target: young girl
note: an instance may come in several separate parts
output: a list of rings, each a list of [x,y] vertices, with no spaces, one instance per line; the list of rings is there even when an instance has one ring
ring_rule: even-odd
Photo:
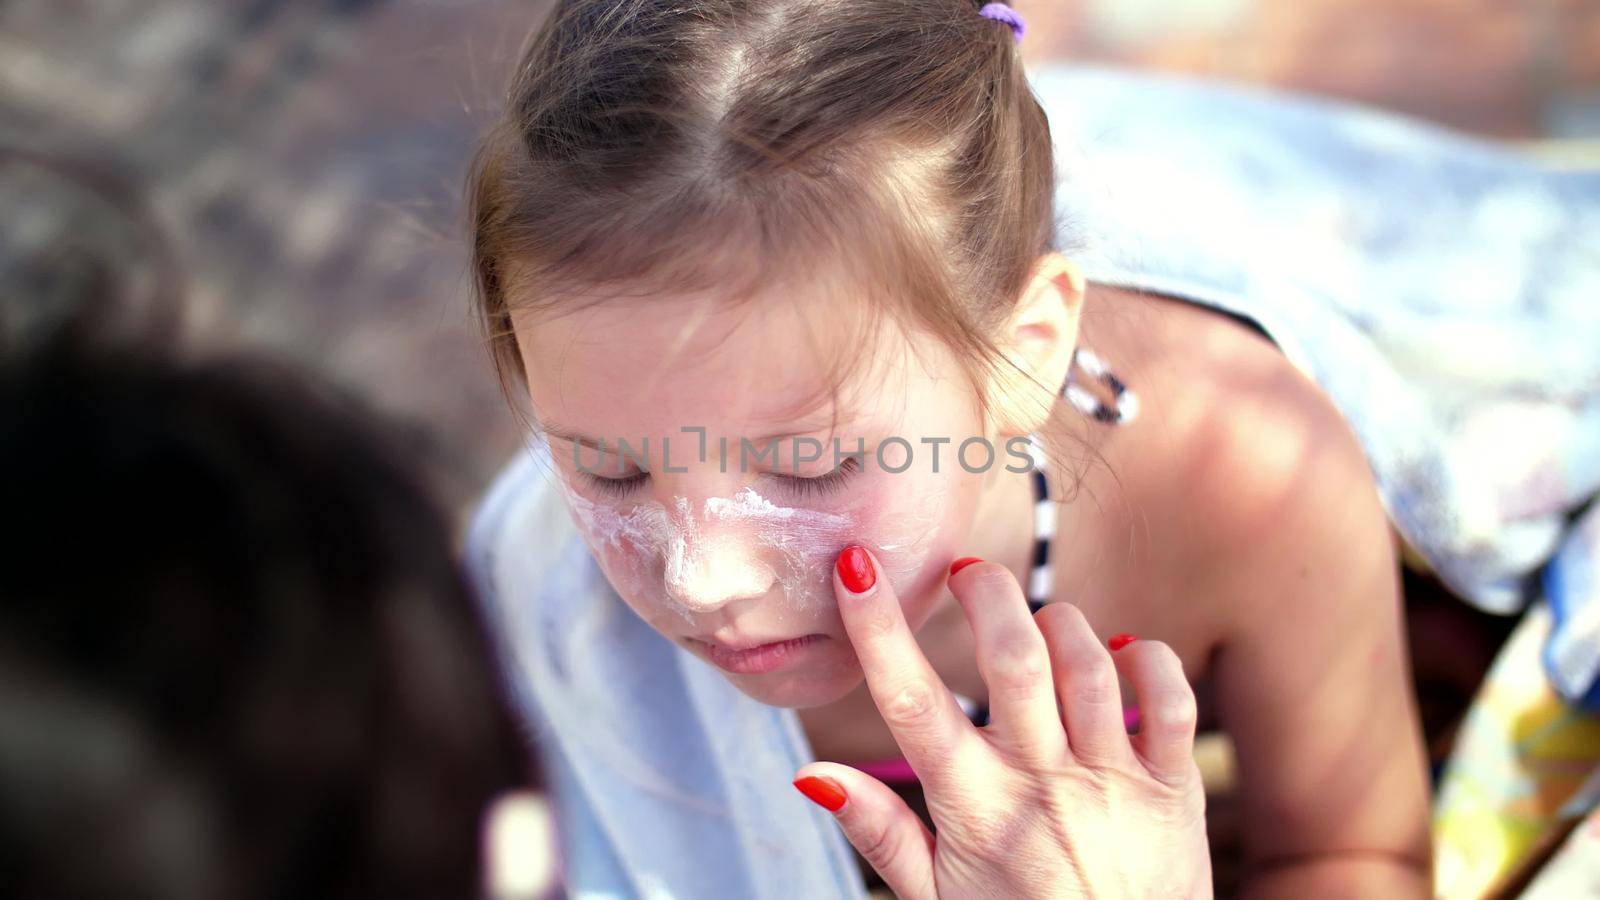
[[[1021,21],[963,1],[631,2],[563,2],[534,37],[472,176],[473,248],[480,302],[501,374],[531,401],[539,441],[492,490],[469,536],[469,560],[506,639],[507,661],[556,783],[569,877],[577,887],[621,892],[793,896],[809,870],[840,868],[839,845],[781,794],[797,766],[819,757],[896,779],[900,749],[873,701],[829,586],[834,557],[849,543],[873,549],[931,666],[982,723],[988,699],[969,622],[945,585],[952,559],[977,556],[1013,573],[1035,606],[1075,604],[1102,639],[1121,634],[1170,645],[1236,745],[1253,890],[1262,894],[1424,895],[1428,890],[1427,779],[1402,642],[1393,523],[1451,582],[1482,603],[1508,605],[1506,584],[1538,560],[1489,531],[1471,473],[1447,466],[1434,411],[1406,378],[1431,360],[1386,358],[1383,339],[1409,336],[1447,301],[1492,306],[1438,248],[1498,256],[1527,249],[1489,219],[1477,232],[1456,216],[1485,195],[1526,218],[1528,190],[1556,179],[1454,138],[1350,108],[1091,70],[1024,71],[1015,44]],[[1570,210],[1553,202],[1536,210],[1558,260]],[[1574,335],[1555,329],[1545,354],[1584,373]],[[1585,316],[1572,300],[1531,282],[1516,297]]]

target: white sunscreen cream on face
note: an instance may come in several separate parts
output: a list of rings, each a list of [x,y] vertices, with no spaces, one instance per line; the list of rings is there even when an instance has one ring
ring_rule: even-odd
[[[874,549],[891,583],[904,583],[923,567],[938,531],[949,494],[942,484],[921,494],[911,510],[877,513],[863,506],[836,512],[777,505],[749,486],[730,498],[706,497],[697,509],[688,498],[674,497],[671,509],[656,501],[636,502],[625,508],[583,497],[562,482],[563,490],[577,525],[615,588],[636,607],[670,611],[687,620],[739,598],[769,595],[788,612],[812,617],[834,602],[830,570],[840,550],[857,541]]]

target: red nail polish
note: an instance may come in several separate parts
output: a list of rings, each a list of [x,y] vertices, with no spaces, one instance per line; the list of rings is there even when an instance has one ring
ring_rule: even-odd
[[[871,560],[866,551],[857,545],[846,548],[838,558],[836,566],[842,581],[847,590],[857,594],[866,592],[874,586],[876,577]]]
[[[832,812],[836,812],[845,805],[847,797],[843,789],[834,780],[825,777],[807,776],[793,782],[794,786],[809,799]]]
[[[962,569],[972,564],[983,561],[978,557],[965,557],[956,560],[951,564],[949,572],[950,576],[953,576]]]
[[[1109,639],[1108,644],[1109,648],[1114,652],[1138,640],[1135,635],[1127,633],[1122,633],[1114,636]]]

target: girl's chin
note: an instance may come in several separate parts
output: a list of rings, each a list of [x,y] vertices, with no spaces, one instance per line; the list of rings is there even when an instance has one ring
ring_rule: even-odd
[[[727,679],[749,697],[767,705],[786,708],[804,708],[824,706],[842,699],[861,683],[863,675],[858,665],[853,664],[846,668],[838,666],[817,666],[809,670],[774,672],[756,675],[723,673]]]

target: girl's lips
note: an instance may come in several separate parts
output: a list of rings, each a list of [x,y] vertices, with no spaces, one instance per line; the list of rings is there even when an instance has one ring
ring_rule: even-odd
[[[717,644],[699,641],[706,649],[710,661],[726,671],[737,674],[759,674],[774,671],[792,662],[805,652],[806,648],[825,639],[820,633],[782,641],[769,643],[742,650],[732,650]]]

